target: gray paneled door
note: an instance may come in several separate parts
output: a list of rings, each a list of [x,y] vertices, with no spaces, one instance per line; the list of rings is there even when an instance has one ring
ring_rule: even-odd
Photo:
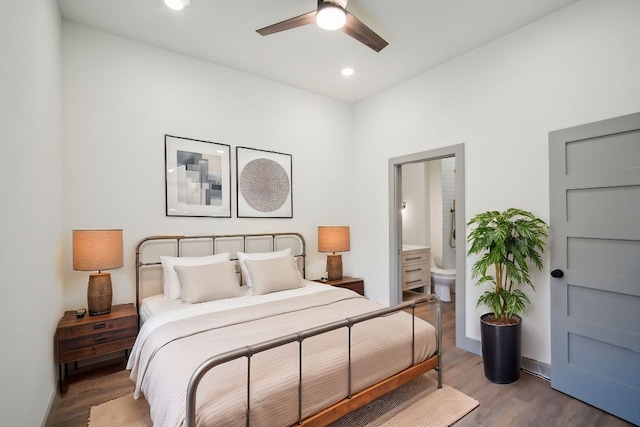
[[[549,133],[550,179],[551,277],[551,387],[636,424],[640,424],[640,113]]]

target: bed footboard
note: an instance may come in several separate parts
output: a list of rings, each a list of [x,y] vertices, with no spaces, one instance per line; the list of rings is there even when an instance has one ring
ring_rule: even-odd
[[[196,397],[198,385],[208,371],[221,364],[243,357],[247,357],[247,403],[246,414],[247,426],[249,425],[250,401],[250,379],[251,357],[255,354],[294,342],[299,342],[298,407],[298,425],[315,426],[325,425],[360,407],[390,391],[433,369],[437,370],[438,388],[442,388],[442,376],[441,353],[442,346],[441,301],[435,294],[430,294],[415,300],[391,307],[377,310],[342,320],[290,334],[253,345],[244,347],[211,357],[198,366],[190,378],[186,396],[186,414],[185,426],[195,427],[196,413]],[[351,330],[353,325],[372,319],[411,308],[412,320],[412,362],[410,367],[361,391],[354,393],[352,389]],[[348,388],[346,398],[305,419],[302,418],[302,345],[304,340],[339,328],[347,328],[349,333]],[[436,303],[436,317],[437,345],[435,355],[419,363],[415,363],[415,307],[427,303]]]

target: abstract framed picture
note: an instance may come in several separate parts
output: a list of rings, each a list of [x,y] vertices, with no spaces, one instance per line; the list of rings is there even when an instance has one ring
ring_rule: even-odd
[[[292,155],[244,147],[236,147],[236,158],[237,214],[238,218],[293,218],[292,188]]]
[[[165,162],[166,216],[211,217],[231,218],[231,196],[230,145],[167,135],[165,135]]]

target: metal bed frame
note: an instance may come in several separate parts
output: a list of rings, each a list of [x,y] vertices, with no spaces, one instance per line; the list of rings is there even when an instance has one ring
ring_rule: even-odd
[[[441,359],[442,343],[441,300],[434,294],[428,294],[413,301],[359,315],[316,327],[300,331],[253,345],[246,346],[211,357],[200,364],[193,373],[188,384],[186,396],[186,414],[185,426],[195,427],[196,419],[196,398],[198,385],[208,371],[217,366],[243,357],[247,357],[247,394],[246,425],[250,426],[250,383],[251,359],[253,355],[287,344],[295,342],[299,343],[298,406],[298,425],[311,426],[323,426],[360,407],[396,388],[429,371],[435,369],[437,373],[438,388],[442,388],[442,370]],[[352,386],[351,328],[356,324],[407,309],[411,309],[412,321],[412,361],[410,367],[363,390],[353,393]],[[348,384],[347,397],[307,418],[302,419],[302,348],[304,340],[340,328],[348,328]],[[140,268],[147,266],[159,265],[160,262],[144,263],[140,261],[141,248],[148,241],[174,240],[176,244],[176,254],[180,256],[180,241],[212,239],[214,254],[216,239],[242,239],[242,250],[246,249],[246,239],[272,237],[271,247],[275,252],[276,238],[286,236],[298,238],[301,242],[302,252],[293,256],[302,257],[302,274],[305,278],[306,244],[302,235],[298,233],[268,233],[260,234],[209,235],[193,236],[152,236],[142,239],[136,247],[136,299],[138,312],[140,303]],[[424,361],[415,364],[415,307],[429,303],[436,303],[436,318],[437,344],[435,354]]]

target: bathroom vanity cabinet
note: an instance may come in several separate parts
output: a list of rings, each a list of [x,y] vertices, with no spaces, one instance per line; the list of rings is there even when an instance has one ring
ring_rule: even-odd
[[[424,293],[431,293],[431,273],[430,248],[425,246],[407,245],[403,245],[403,249],[402,266],[403,270],[402,275],[402,286],[403,290],[410,290],[424,287]]]

